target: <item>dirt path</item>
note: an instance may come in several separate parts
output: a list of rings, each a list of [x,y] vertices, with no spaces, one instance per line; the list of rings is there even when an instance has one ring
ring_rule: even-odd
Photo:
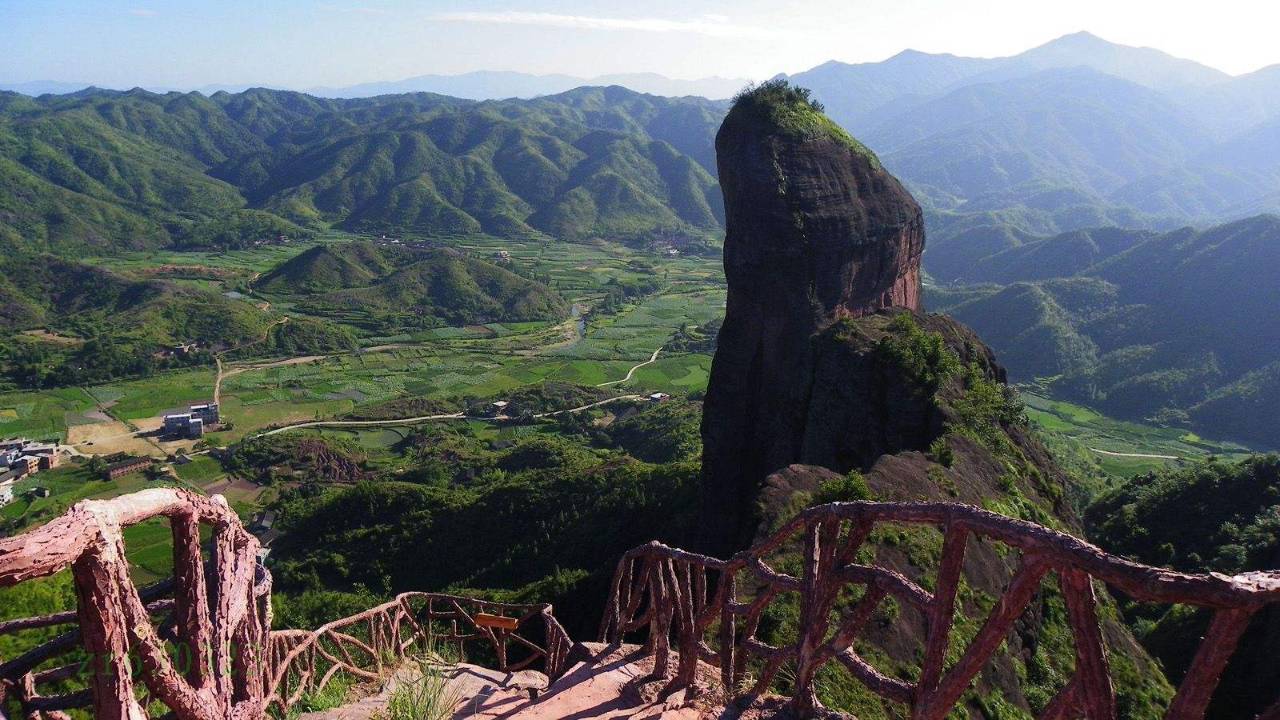
[[[224,367],[221,359],[224,354],[265,341],[269,336],[272,329],[277,326],[289,322],[289,317],[285,316],[280,319],[268,325],[261,336],[256,339],[214,354],[217,370],[213,395],[213,403],[220,403],[220,395],[221,387],[224,377],[244,371],[243,369],[233,371],[229,373],[224,373]]]
[[[372,427],[410,425],[443,420],[471,420],[491,422],[507,422],[517,419],[507,415],[489,416],[470,416],[460,412],[449,414],[442,414],[381,420],[327,420],[313,421],[289,425],[259,433],[255,436],[268,436],[299,429],[329,427]],[[621,401],[631,401],[643,399],[641,395],[623,395],[568,409],[535,414],[531,417],[540,419],[581,412]]]
[[[1092,451],[1104,455],[1116,457],[1174,460],[1178,460],[1182,459],[1180,456],[1172,455],[1150,454],[1138,453],[1126,453],[1104,450],[1096,448],[1088,448]]]
[[[653,353],[649,360],[638,364],[634,366],[629,370],[624,378],[617,380],[600,383],[595,387],[603,387],[625,383],[630,381],[635,371],[644,366],[654,363],[657,359],[663,347],[659,347]]]
[[[501,422],[513,420],[508,416],[470,416],[460,413],[440,414],[383,420],[320,420],[291,424],[252,435],[251,437],[264,437],[299,429],[326,427],[370,427],[407,425],[446,420],[472,420]],[[217,372],[214,391],[214,403],[220,403],[221,384],[225,378],[248,371],[303,363],[328,357],[324,355],[302,356],[253,364],[240,365],[228,369],[223,365],[220,352],[215,358],[217,365]],[[619,401],[643,399],[641,395],[623,395],[573,408],[550,412],[534,414],[533,418],[545,418],[581,412]],[[648,359],[631,367],[623,378],[599,384],[598,388],[629,382],[637,370],[656,361],[664,347],[658,347]],[[361,352],[387,351],[415,346],[404,344],[389,344],[365,348]],[[278,324],[289,321],[285,318],[272,324],[257,342],[265,340],[271,328]],[[253,343],[247,343],[232,349],[238,349]],[[579,318],[574,317],[570,322],[578,322]]]

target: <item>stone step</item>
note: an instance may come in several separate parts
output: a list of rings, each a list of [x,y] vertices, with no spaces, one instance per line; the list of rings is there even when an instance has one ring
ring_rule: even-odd
[[[453,720],[623,720],[699,720],[724,717],[723,710],[700,703],[685,702],[682,694],[664,700],[651,697],[664,683],[649,680],[654,661],[635,646],[608,646],[591,643],[578,643],[571,654],[574,663],[559,679],[549,685],[546,676],[532,671],[505,673],[463,663],[439,666],[449,680],[444,693],[457,699]],[[298,720],[374,720],[384,716],[391,696],[402,683],[417,682],[422,677],[420,665],[410,662],[396,670],[375,693],[337,708],[299,715]]]

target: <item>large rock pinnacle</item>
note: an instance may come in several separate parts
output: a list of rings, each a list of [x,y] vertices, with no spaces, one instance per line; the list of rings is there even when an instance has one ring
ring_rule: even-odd
[[[770,472],[804,459],[803,447],[812,398],[825,390],[815,385],[813,335],[841,317],[859,317],[893,306],[918,309],[920,301],[920,262],[925,239],[921,209],[899,181],[883,169],[876,157],[813,106],[802,91],[776,84],[767,84],[737,100],[716,137],[717,160],[728,225],[723,257],[728,284],[728,302],[705,404],[702,433],[704,441],[704,529],[709,540],[735,550],[750,533],[751,504],[762,481]]]

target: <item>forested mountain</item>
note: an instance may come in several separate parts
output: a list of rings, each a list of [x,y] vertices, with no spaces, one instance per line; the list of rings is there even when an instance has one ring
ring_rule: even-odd
[[[1082,32],[1010,58],[984,59],[906,52],[879,64],[849,65],[830,63],[792,77],[826,103],[828,111],[877,153],[887,168],[903,179],[925,209],[929,240],[923,266],[936,283],[929,288],[930,309],[949,312],[974,327],[993,345],[1016,378],[1056,378],[1052,388],[1120,416],[1189,425],[1204,432],[1278,447],[1280,428],[1262,409],[1280,400],[1280,336],[1272,316],[1279,305],[1277,268],[1280,219],[1260,214],[1280,212],[1280,66],[1236,77],[1149,49],[1118,46]]]
[[[460,325],[559,319],[569,312],[565,300],[545,285],[518,275],[503,267],[444,248],[425,250],[363,242],[316,246],[294,257],[263,275],[255,285],[256,290],[275,295],[286,295],[300,310],[322,316],[341,318],[351,324],[372,331],[390,332],[441,325]]]
[[[1280,395],[1277,347],[1267,309],[1276,307],[1273,248],[1276,219],[1256,216],[1280,208],[1280,67],[1234,78],[1154,50],[1116,45],[1079,33],[1009,58],[979,59],[907,51],[878,64],[827,63],[795,77],[905,182],[925,209],[933,309],[948,309],[985,332],[1018,377],[1060,377],[1058,387],[1118,414],[1180,421],[1269,444],[1280,441],[1280,430],[1265,423],[1239,422]],[[727,105],[697,98],[662,98],[615,87],[587,87],[529,100],[474,101],[422,93],[343,100],[261,89],[212,95],[88,90],[61,96],[0,93],[0,247],[73,252],[164,246],[232,246],[279,235],[294,237],[331,227],[374,234],[546,233],[557,237],[629,239],[660,231],[715,237],[724,223],[712,142]],[[385,282],[390,274],[351,275],[363,282],[307,297],[317,309],[369,302],[378,316],[360,321],[380,328],[409,297]],[[510,309],[502,291],[468,311],[433,323],[501,316]],[[455,279],[475,274],[454,258],[440,258]],[[404,278],[415,293],[434,279]],[[535,306],[553,313],[555,302],[536,299]],[[448,293],[471,297],[465,281]]]
[[[139,279],[56,256],[10,254],[0,262],[0,379],[26,388],[101,383],[120,378],[146,376],[160,369],[214,362],[210,352],[248,347],[269,354],[284,348],[306,352],[324,352],[353,349],[356,341],[349,331],[326,321],[301,318],[286,323],[250,302],[226,296],[219,292],[159,279]],[[195,344],[194,350],[174,354],[159,352],[177,344]]]
[[[357,231],[433,233],[522,233],[535,229],[570,238],[594,234],[629,235],[655,229],[705,233],[720,226],[719,190],[710,174],[710,139],[721,110],[718,104],[694,98],[675,100],[640,95],[620,88],[584,88],[548,99],[479,103],[423,93],[358,100],[327,100],[297,93],[261,90],[211,95],[88,90],[69,95],[33,97],[0,93],[0,239],[10,246],[55,250],[209,244],[225,237],[228,225],[252,239],[332,225]]]
[[[619,87],[584,87],[528,100],[475,101],[423,93],[339,100],[261,88],[234,94],[121,92],[90,89],[62,96],[0,95],[0,241],[33,247],[199,246],[281,234],[295,236],[326,225],[362,232],[514,234],[539,231],[563,237],[632,236],[655,229],[718,234],[723,213],[715,176],[713,138],[727,105],[717,101],[644,95]],[[830,115],[873,149],[926,207],[930,236],[929,270],[937,257],[1010,247],[1020,238],[1112,225],[1169,231],[1186,223],[1209,225],[1280,208],[1280,67],[1235,78],[1155,50],[1120,46],[1081,32],[1009,58],[970,58],[906,51],[883,62],[854,65],[831,62],[792,77],[826,104]]]
[[[930,309],[948,312],[974,327],[997,349],[1015,377],[1057,377],[1056,389],[1121,416],[1188,423],[1202,431],[1280,447],[1280,426],[1264,408],[1280,399],[1280,326],[1274,310],[1280,306],[1280,283],[1276,283],[1276,268],[1280,266],[1280,216],[1264,215],[1200,231],[1188,228],[1166,233],[1101,229],[1026,240],[1008,249],[951,259],[933,269],[957,284],[929,289]]]

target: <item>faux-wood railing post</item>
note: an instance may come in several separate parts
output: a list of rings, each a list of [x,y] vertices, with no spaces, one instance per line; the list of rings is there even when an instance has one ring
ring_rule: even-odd
[[[674,604],[678,647],[678,665],[676,675],[665,689],[669,691],[692,688],[697,672],[699,638],[698,619],[700,609],[705,602],[705,579],[701,577],[704,570],[688,562],[677,563],[673,561],[670,565],[669,583],[675,590]]]
[[[650,576],[650,595],[653,612],[653,619],[650,626],[650,632],[655,660],[653,674],[657,678],[664,678],[668,670],[670,649],[670,631],[672,616],[671,598],[666,579],[666,566],[672,561],[665,559],[655,560],[653,570]]]
[[[718,581],[723,585],[719,636],[721,671],[722,684],[727,695],[732,695],[737,686],[737,679],[735,673],[736,614],[733,610],[736,600],[736,570],[727,564]]]
[[[171,520],[174,558],[175,604],[174,614],[179,658],[186,677],[194,688],[204,688],[209,684],[212,661],[208,595],[201,549],[199,520],[192,511],[174,516]]]
[[[77,612],[84,648],[92,667],[91,687],[95,720],[145,720],[145,714],[135,698],[130,666],[127,631],[118,620],[125,617],[119,587],[101,553],[117,551],[117,546],[106,547],[111,540],[99,537],[101,545],[87,552],[73,563],[73,576],[77,597]]]
[[[1110,675],[1105,645],[1096,608],[1096,599],[1092,582],[1088,574],[1074,568],[1059,571],[1059,580],[1073,633],[1075,647],[1078,699],[1087,720],[1115,720],[1117,713],[1116,699]]]
[[[1226,609],[1215,612],[1204,638],[1166,714],[1166,720],[1200,720],[1204,715],[1221,675],[1232,655],[1256,608],[1247,608]]]
[[[811,717],[818,704],[813,682],[819,665],[817,655],[829,627],[829,616],[840,583],[834,579],[834,565],[841,522],[837,519],[815,521],[807,527],[800,609],[800,637],[797,649],[795,690],[793,700],[794,714],[800,718]]]
[[[946,529],[940,563],[935,583],[933,601],[928,612],[927,640],[925,656],[922,664],[917,693],[923,695],[930,695],[936,691],[944,669],[954,618],[956,598],[962,574],[964,556],[969,532],[959,524],[949,523]]]

